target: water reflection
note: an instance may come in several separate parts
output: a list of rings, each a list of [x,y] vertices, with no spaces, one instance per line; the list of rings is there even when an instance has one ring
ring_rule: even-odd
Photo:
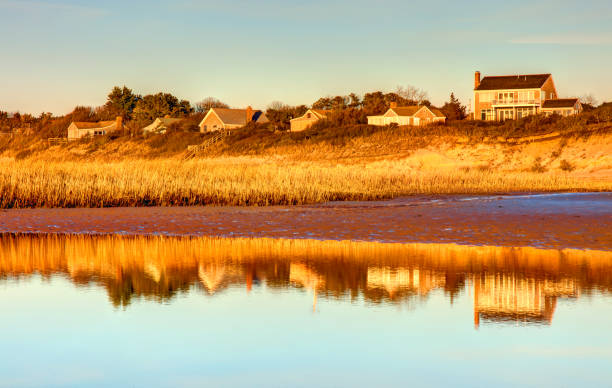
[[[576,299],[597,291],[609,294],[612,289],[612,252],[571,250],[545,250],[529,248],[474,247],[434,244],[382,244],[376,243],[300,240],[187,238],[151,237],[28,235],[2,235],[0,239],[0,279],[12,279],[25,277],[38,273],[43,276],[64,275],[77,285],[98,284],[106,289],[114,306],[128,306],[134,296],[162,302],[170,300],[179,293],[198,289],[211,298],[229,288],[244,288],[248,293],[255,287],[265,286],[269,289],[303,288],[313,293],[313,310],[319,297],[354,301],[361,298],[372,304],[407,304],[426,299],[432,291],[441,290],[451,303],[461,293],[473,298],[474,326],[489,322],[518,322],[530,324],[552,324],[558,299]]]

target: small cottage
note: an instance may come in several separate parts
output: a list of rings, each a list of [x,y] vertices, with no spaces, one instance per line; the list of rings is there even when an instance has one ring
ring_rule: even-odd
[[[222,130],[230,130],[243,127],[249,123],[265,123],[269,122],[265,114],[260,110],[253,110],[250,106],[244,109],[211,108],[203,119],[199,125],[201,132],[208,132]]]
[[[123,129],[123,118],[120,116],[113,121],[85,122],[72,122],[69,126],[67,131],[68,133],[68,139],[77,139],[89,136],[100,136],[105,135],[110,132]]]
[[[165,133],[169,126],[173,124],[178,123],[184,119],[179,118],[175,118],[166,117],[162,118],[158,118],[151,124],[143,128],[143,133]]]
[[[396,124],[400,126],[416,126],[425,125],[433,123],[445,123],[446,118],[442,112],[436,108],[416,105],[412,106],[398,107],[396,103],[391,103],[389,110],[384,115],[370,116],[367,117],[369,125],[380,126],[384,126],[392,124]]]
[[[302,131],[307,129],[315,123],[320,120],[327,118],[327,116],[332,110],[314,109],[309,109],[303,116],[295,118],[290,120],[290,130],[293,132]]]

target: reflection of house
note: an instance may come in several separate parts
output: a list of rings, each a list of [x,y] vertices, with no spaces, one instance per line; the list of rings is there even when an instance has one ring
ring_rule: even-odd
[[[213,263],[200,263],[198,266],[198,277],[201,283],[209,294],[214,294],[228,287],[233,284],[244,284],[244,276],[243,269],[238,265],[226,263],[211,262]]]
[[[200,263],[198,270],[198,276],[202,284],[205,288],[208,293],[213,294],[220,288],[223,283],[225,279],[225,275],[226,269],[225,265],[217,265],[213,264],[205,265]]]
[[[522,278],[512,274],[486,274],[475,276],[474,281],[474,323],[477,328],[481,319],[497,321],[517,321],[536,322],[550,324],[555,310],[557,297],[577,297],[578,293],[576,284],[571,280],[556,282],[531,278]]]
[[[143,269],[146,274],[153,280],[157,283],[159,283],[161,279],[162,273],[162,268],[160,268],[160,266],[155,263],[151,261],[147,262],[146,262]]]
[[[422,295],[426,295],[432,290],[436,288],[444,287],[445,283],[445,278],[431,271],[424,271],[417,269],[408,269],[404,268],[392,269],[388,267],[369,267],[367,273],[367,288],[381,288],[386,290],[392,298],[397,292],[404,291],[412,291]]]
[[[201,132],[207,132],[221,130],[229,130],[243,127],[249,123],[267,123],[268,120],[265,114],[260,110],[253,110],[250,106],[244,109],[211,108],[203,119],[199,125]]]
[[[72,122],[68,128],[68,139],[76,139],[91,136],[98,136],[105,135],[110,132],[123,129],[122,121],[122,117],[119,116],[113,121],[85,122]]]
[[[570,98],[568,99],[563,99],[549,100],[545,101],[542,105],[541,111],[548,115],[553,114],[557,114],[563,116],[569,116],[581,113],[582,111],[582,106],[578,98]]]
[[[306,288],[315,290],[319,287],[325,285],[324,279],[318,274],[304,265],[300,263],[291,263],[290,268],[290,273],[289,277],[290,282],[302,285]]]
[[[325,286],[325,281],[322,276],[321,276],[303,264],[299,263],[291,263],[290,268],[290,272],[289,279],[291,283],[302,285],[306,288],[314,291],[313,296],[313,313],[316,309],[317,299],[317,288]]]
[[[326,118],[331,111],[332,110],[314,109],[309,109],[303,116],[295,118],[290,120],[291,131],[295,132],[298,131],[302,131],[308,128],[318,121]]]
[[[392,124],[396,124],[400,126],[416,126],[425,125],[433,123],[443,123],[447,120],[442,112],[434,107],[420,106],[416,105],[412,106],[398,107],[396,103],[392,102],[389,109],[384,115],[368,116],[368,125],[383,126]]]
[[[153,123],[143,128],[143,133],[165,133],[169,126],[173,124],[177,123],[183,120],[179,118],[173,118],[165,117],[163,118],[159,118],[155,119]]]

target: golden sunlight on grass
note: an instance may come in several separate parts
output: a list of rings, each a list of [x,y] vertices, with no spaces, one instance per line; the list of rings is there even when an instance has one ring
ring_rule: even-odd
[[[0,204],[1,208],[24,207],[96,207],[101,206],[200,205],[204,204],[239,205],[303,204],[339,200],[372,200],[419,194],[487,193],[549,191],[612,190],[612,182],[579,179],[562,172],[497,172],[485,169],[432,169],[421,170],[401,161],[368,162],[345,165],[313,161],[290,161],[272,158],[232,157],[221,157],[213,159],[194,160],[187,162],[172,160],[131,160],[116,162],[83,161],[51,162],[31,160],[18,161],[0,160]]]

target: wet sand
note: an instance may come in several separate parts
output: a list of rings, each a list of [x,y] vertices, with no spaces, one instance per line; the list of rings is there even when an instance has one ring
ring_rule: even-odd
[[[0,233],[51,233],[208,236],[223,237],[260,237],[300,239],[370,241],[404,243],[408,242],[451,243],[473,245],[518,246],[612,250],[612,193],[571,193],[531,195],[495,196],[410,197],[387,201],[330,203],[310,206],[249,208],[239,207],[112,208],[100,209],[15,209],[0,212]]]

